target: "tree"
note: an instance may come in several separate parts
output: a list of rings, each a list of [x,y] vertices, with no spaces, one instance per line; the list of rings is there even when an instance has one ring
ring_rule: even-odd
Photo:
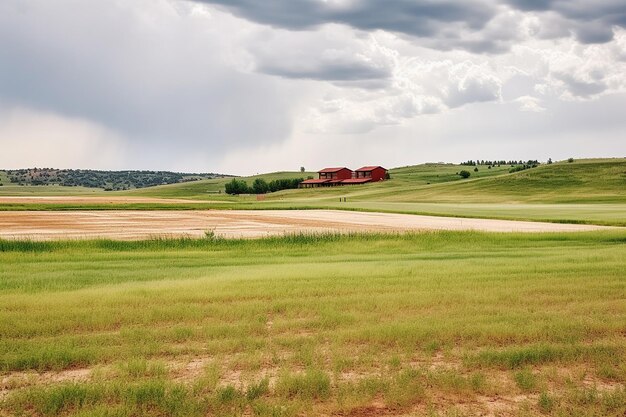
[[[574,159],[573,158],[569,158],[568,161],[568,163],[573,163],[574,161]]]
[[[549,158],[547,162],[547,164],[552,164],[553,162],[551,158]]]
[[[264,194],[268,192],[270,188],[266,181],[260,178],[258,178],[254,180],[252,187],[253,192],[256,194]]]
[[[300,172],[303,173],[305,172],[305,167],[301,166],[300,168]]]
[[[478,167],[475,167],[474,170],[474,172],[478,172]]]
[[[459,172],[459,175],[463,178],[469,178],[471,174],[470,172],[466,170],[463,170]]]
[[[242,180],[240,180],[233,178],[231,182],[227,183],[225,186],[225,193],[235,195],[240,194],[244,194],[249,192],[249,188],[246,182]]]

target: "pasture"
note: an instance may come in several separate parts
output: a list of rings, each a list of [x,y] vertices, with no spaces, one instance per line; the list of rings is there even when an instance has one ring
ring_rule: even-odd
[[[618,231],[555,234],[494,234],[474,232],[437,232],[397,235],[298,235],[252,240],[224,240],[220,238],[134,241],[0,241],[0,415],[57,416],[296,416],[309,415],[366,416],[370,415],[495,416],[623,416],[626,411],[626,233]]]

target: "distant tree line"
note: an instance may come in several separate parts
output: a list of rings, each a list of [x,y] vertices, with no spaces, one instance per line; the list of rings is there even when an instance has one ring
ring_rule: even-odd
[[[230,182],[225,185],[225,192],[232,195],[243,194],[265,194],[269,192],[274,192],[286,189],[293,189],[298,188],[299,185],[305,178],[297,178],[272,180],[269,183],[263,179],[258,178],[253,181],[252,186],[249,186],[244,180],[233,178]]]
[[[522,171],[528,169],[535,168],[540,164],[536,161],[529,161],[520,165],[514,166],[510,169],[509,168],[509,173],[512,173]]]
[[[474,160],[470,160],[463,162],[459,165],[466,166],[474,166],[473,172],[479,172],[478,166],[485,165],[490,169],[495,166],[499,167],[502,165],[510,165],[509,173],[519,172],[527,169],[536,168],[539,164],[538,160],[518,161],[513,160],[511,161],[507,161],[503,160],[499,161],[479,160],[473,161]],[[469,178],[471,175],[470,171],[464,170],[456,173],[463,178]],[[552,163],[552,159],[548,159],[548,164]]]
[[[480,165],[491,166],[512,165],[511,166],[528,164],[529,165],[539,165],[539,162],[536,160],[530,160],[526,161],[520,160],[508,160],[510,161],[502,160],[475,160],[477,161],[471,160],[459,163],[460,165],[467,166],[476,166]]]
[[[224,175],[211,173],[197,174],[190,174],[162,171],[112,171],[84,170],[41,168],[9,170],[5,171],[11,183],[22,185],[42,185],[81,186],[95,188],[101,188],[108,191],[150,187],[151,186],[170,184],[207,179],[224,177]]]

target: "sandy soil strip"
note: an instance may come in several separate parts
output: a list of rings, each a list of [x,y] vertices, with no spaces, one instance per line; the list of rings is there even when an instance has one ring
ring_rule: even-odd
[[[374,213],[328,210],[280,210],[246,211],[239,210],[167,211],[73,211],[69,212],[21,211],[0,212],[0,238],[46,240],[92,238],[103,237],[122,240],[133,240],[161,236],[180,236],[203,237],[206,231],[212,231],[218,236],[232,238],[241,237],[250,238],[304,232],[343,232],[441,230],[474,230],[494,232],[563,232],[614,229],[610,227],[584,225],[480,219],[471,219],[384,213]]]
[[[169,204],[182,203],[193,203],[200,204],[209,202],[204,200],[173,199],[142,197],[103,196],[12,196],[0,196],[0,204],[137,204],[142,203],[146,204],[155,203]]]

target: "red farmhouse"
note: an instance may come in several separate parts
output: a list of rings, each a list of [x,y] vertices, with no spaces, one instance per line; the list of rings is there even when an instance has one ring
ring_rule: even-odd
[[[319,179],[311,179],[303,181],[300,185],[303,187],[310,187],[323,186],[340,185],[343,180],[351,179],[353,175],[353,171],[345,167],[340,167],[336,168],[326,168],[322,170],[318,171]]]
[[[380,166],[368,166],[357,169],[355,172],[355,179],[369,179],[373,182],[385,180],[386,179],[387,171],[386,169]]]
[[[385,180],[387,176],[387,170],[380,166],[365,166],[353,172],[349,169],[344,167],[336,168],[326,168],[318,172],[320,178],[306,180],[300,183],[300,187],[309,187],[330,186],[345,185],[360,184]]]

